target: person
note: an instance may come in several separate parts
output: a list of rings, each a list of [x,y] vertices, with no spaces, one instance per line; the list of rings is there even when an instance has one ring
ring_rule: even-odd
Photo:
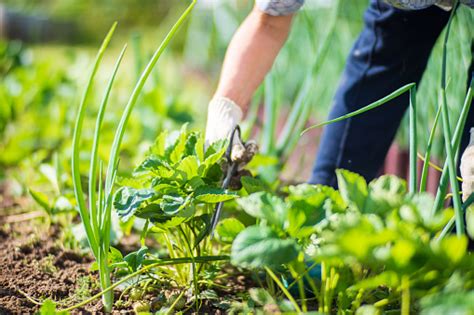
[[[356,110],[385,96],[404,85],[413,82],[419,83],[426,66],[431,51],[437,39],[448,21],[453,0],[371,0],[364,16],[364,26],[349,55],[333,103],[328,119],[335,118]],[[229,136],[232,129],[242,120],[252,96],[272,66],[289,33],[294,14],[303,4],[304,0],[256,0],[256,5],[234,35],[227,49],[217,89],[209,105],[206,132],[206,145]],[[377,176],[409,102],[406,93],[380,107],[358,116],[329,125],[324,129],[314,167],[309,183],[337,187],[335,169],[342,168],[359,173],[368,181]],[[461,151],[469,144],[469,130],[474,124],[474,110],[470,110],[461,142]],[[461,0],[463,4],[474,7],[474,0]],[[469,74],[473,70],[472,63]]]

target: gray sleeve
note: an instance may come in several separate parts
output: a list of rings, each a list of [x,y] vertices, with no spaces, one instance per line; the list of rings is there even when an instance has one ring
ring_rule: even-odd
[[[281,16],[288,15],[295,12],[304,4],[304,0],[256,0],[256,6],[262,11],[270,15],[275,16]]]

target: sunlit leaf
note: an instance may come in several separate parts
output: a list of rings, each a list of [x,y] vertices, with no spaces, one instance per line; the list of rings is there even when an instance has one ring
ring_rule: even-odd
[[[293,239],[280,239],[277,234],[268,227],[264,226],[250,226],[240,233],[233,242],[231,258],[233,264],[244,267],[251,268],[260,268],[266,266],[277,266],[285,263],[289,263],[297,257],[299,252],[299,247]]]

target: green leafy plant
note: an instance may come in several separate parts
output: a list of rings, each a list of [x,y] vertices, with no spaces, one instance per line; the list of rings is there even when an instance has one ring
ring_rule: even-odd
[[[169,133],[165,131],[159,135],[142,163],[135,169],[133,178],[126,178],[122,180],[122,186],[117,191],[114,198],[114,206],[120,218],[126,221],[136,217],[145,221],[141,232],[143,244],[145,236],[153,236],[168,249],[166,255],[173,259],[188,257],[195,258],[219,252],[206,237],[210,227],[210,220],[215,204],[234,199],[237,195],[220,187],[223,174],[220,163],[227,146],[225,141],[214,143],[204,153],[204,138],[200,133],[187,131],[186,124],[180,132]],[[184,286],[193,281],[196,296],[199,290],[198,285],[198,274],[204,270],[202,264],[193,263],[189,271],[189,265],[176,266],[172,268],[164,267],[162,271],[170,277],[174,277],[176,282]],[[238,232],[232,232],[236,227],[230,227],[228,223],[223,222],[218,228],[219,237],[228,239]]]
[[[364,304],[370,304],[379,310],[399,308],[403,315],[420,306],[411,304],[412,300],[418,301],[424,296],[438,292],[448,283],[453,272],[465,273],[465,285],[462,290],[468,290],[473,286],[471,280],[474,274],[468,269],[473,260],[467,253],[467,237],[447,236],[439,242],[436,237],[453,214],[453,209],[447,209],[432,216],[431,211],[434,201],[428,194],[410,194],[406,182],[394,176],[381,176],[368,184],[361,176],[345,170],[337,170],[339,192],[325,186],[304,184],[285,188],[285,199],[271,193],[257,192],[237,200],[239,205],[247,214],[257,218],[257,224],[246,228],[236,238],[232,247],[232,262],[242,267],[264,269],[280,289],[281,294],[288,298],[295,310],[307,310],[305,299],[307,289],[317,298],[319,313],[331,313],[334,302],[341,312],[356,311]],[[321,277],[310,278],[309,273],[317,266],[321,267]],[[285,285],[275,274],[283,272],[289,280]],[[301,298],[301,306],[296,302],[295,293]],[[290,290],[297,283],[299,291]]]

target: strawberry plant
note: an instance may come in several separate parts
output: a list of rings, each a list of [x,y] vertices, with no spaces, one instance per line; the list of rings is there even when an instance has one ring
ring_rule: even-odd
[[[199,291],[199,274],[205,271],[207,265],[196,261],[200,258],[220,254],[219,248],[214,247],[207,237],[215,204],[234,199],[237,195],[220,187],[223,174],[220,163],[227,148],[227,141],[216,142],[204,151],[204,138],[199,132],[187,131],[186,124],[179,132],[164,132],[159,135],[144,159],[135,170],[132,178],[125,178],[120,181],[121,185],[114,197],[114,206],[119,217],[125,221],[137,218],[143,220],[142,243],[147,236],[154,237],[166,251],[166,254],[156,255],[149,253],[146,258],[158,260],[163,258],[178,259],[190,257],[194,263],[172,266],[164,266],[160,272],[171,278],[182,287],[194,283],[194,293],[196,297]]]

